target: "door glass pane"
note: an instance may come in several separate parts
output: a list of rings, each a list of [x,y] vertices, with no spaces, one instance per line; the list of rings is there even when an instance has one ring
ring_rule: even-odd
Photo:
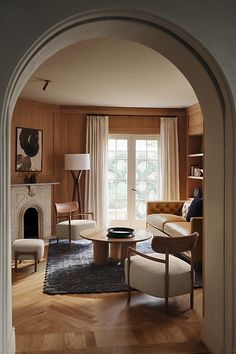
[[[136,181],[141,180],[145,180],[146,178],[146,162],[145,160],[141,160],[137,159],[136,162]]]
[[[145,217],[144,217],[146,213],[146,201],[144,200],[137,200],[136,203],[136,219],[139,220],[145,219]]]
[[[146,202],[149,200],[154,200],[158,199],[159,182],[158,175],[158,141],[153,139],[148,139],[146,140],[136,140],[136,190],[135,210],[136,220],[144,220],[146,217]]]
[[[128,148],[127,139],[109,139],[108,146],[108,204],[109,211],[108,209],[109,220],[127,220],[127,197],[128,159]]]

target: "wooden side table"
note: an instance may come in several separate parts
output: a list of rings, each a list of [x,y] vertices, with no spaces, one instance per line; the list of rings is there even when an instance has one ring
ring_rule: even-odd
[[[124,261],[128,254],[128,247],[130,246],[135,248],[137,242],[146,241],[144,240],[150,239],[153,235],[151,232],[145,229],[134,229],[134,237],[124,238],[116,238],[108,237],[107,234],[108,233],[106,229],[88,229],[80,232],[80,236],[85,239],[93,241],[93,252],[94,264],[98,265],[102,265],[108,263],[109,257],[117,259],[121,261]]]

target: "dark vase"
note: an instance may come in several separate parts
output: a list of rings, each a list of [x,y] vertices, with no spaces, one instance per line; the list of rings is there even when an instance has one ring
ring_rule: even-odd
[[[28,175],[24,177],[24,183],[26,184],[30,183],[30,175],[29,177]]]
[[[31,175],[30,178],[30,183],[32,183],[32,184],[37,182],[36,175]]]

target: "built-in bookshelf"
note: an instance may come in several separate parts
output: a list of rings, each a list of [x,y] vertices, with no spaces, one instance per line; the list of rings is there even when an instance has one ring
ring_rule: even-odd
[[[187,198],[193,198],[194,194],[195,187],[203,191],[203,184],[204,172],[203,159],[204,155],[203,144],[203,119],[201,110],[199,105],[195,105],[188,109],[188,125],[187,148],[188,153],[187,158]]]

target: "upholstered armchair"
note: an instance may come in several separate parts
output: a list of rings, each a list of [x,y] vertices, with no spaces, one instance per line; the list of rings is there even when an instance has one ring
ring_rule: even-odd
[[[145,254],[129,246],[128,257],[125,261],[125,272],[126,282],[128,286],[128,302],[130,302],[131,292],[131,288],[132,288],[153,296],[165,299],[166,311],[168,313],[168,298],[190,293],[190,307],[192,310],[194,303],[194,252],[199,234],[197,232],[187,236],[171,238],[163,236],[155,236],[152,240],[152,248],[155,253]],[[185,252],[190,250],[191,254],[191,264],[173,255],[181,252]]]
[[[57,243],[60,237],[62,239],[68,238],[70,244],[71,240],[75,240],[80,239],[80,231],[87,229],[96,227],[96,222],[93,218],[93,212],[87,212],[79,213],[78,202],[73,200],[72,202],[54,203],[56,213],[57,221],[56,227]]]

